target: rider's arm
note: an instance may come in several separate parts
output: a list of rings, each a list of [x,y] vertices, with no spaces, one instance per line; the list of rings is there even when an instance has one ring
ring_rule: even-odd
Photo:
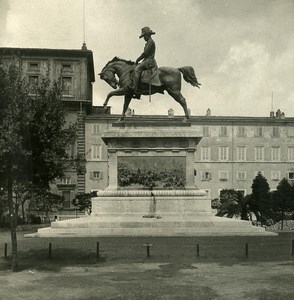
[[[143,59],[148,58],[154,58],[155,52],[155,44],[153,40],[151,38],[146,44],[144,48],[144,52],[137,58],[136,63],[137,63]]]

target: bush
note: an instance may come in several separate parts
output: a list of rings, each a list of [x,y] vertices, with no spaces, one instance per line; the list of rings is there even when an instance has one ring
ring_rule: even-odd
[[[26,224],[25,220],[21,217],[19,215],[17,218],[17,225],[21,225]]]
[[[37,215],[33,214],[32,213],[29,217],[30,223],[35,224],[41,224],[41,217]]]
[[[7,216],[2,216],[0,219],[0,228],[4,228],[6,229],[10,228],[10,222],[8,214]]]

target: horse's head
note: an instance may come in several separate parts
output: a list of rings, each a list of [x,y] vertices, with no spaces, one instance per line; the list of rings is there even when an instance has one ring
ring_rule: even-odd
[[[134,66],[135,62],[125,60],[118,57],[114,57],[111,61],[109,61],[99,74],[101,79],[105,80],[112,88],[116,89],[118,85],[118,82],[115,76],[115,74],[119,77],[123,74],[124,74],[126,70],[130,69],[130,67]]]
[[[100,78],[108,83],[113,89],[117,89],[118,85],[118,82],[115,76],[115,75],[114,71],[106,68],[102,68],[104,69],[97,75],[100,75]]]

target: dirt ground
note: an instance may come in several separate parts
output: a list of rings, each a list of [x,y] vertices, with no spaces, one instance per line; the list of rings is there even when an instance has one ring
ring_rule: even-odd
[[[294,257],[292,253],[292,242],[294,238],[294,233],[283,234],[278,237],[260,237],[174,238],[99,238],[99,256],[97,260],[97,238],[43,239],[23,239],[23,233],[19,233],[19,238],[18,242],[20,271],[15,273],[10,272],[10,259],[0,258],[0,300],[28,299],[32,300],[47,299],[175,299],[236,299],[265,300],[294,299]],[[0,256],[3,256],[3,241],[7,241],[10,250],[9,233],[0,233]],[[146,254],[146,242],[152,243],[149,259]],[[52,259],[48,257],[48,242],[52,243]],[[245,242],[249,245],[248,257],[245,252]],[[197,254],[196,245],[199,245],[199,253]]]
[[[141,263],[114,263],[89,266],[63,267],[58,272],[46,271],[38,271],[34,269],[30,269],[15,273],[8,271],[0,271],[1,300],[12,299],[86,299],[252,299],[266,299],[279,300],[294,299],[294,261],[282,262],[247,263],[228,265],[217,263],[194,263],[188,264],[176,263],[162,263],[149,261]]]

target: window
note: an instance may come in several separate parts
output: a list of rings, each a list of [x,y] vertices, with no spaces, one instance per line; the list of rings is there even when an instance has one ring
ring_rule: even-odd
[[[280,179],[280,171],[271,171],[271,180],[275,181],[279,181]]]
[[[210,134],[209,127],[207,126],[203,126],[203,136],[206,137],[210,136]]]
[[[228,171],[219,171],[219,180],[222,181],[227,181],[228,179]]]
[[[237,180],[242,181],[246,180],[246,171],[237,171]]]
[[[271,150],[271,160],[274,161],[279,161],[280,159],[280,147],[272,147]]]
[[[287,179],[290,180],[294,180],[294,171],[290,171],[286,173]]]
[[[238,146],[237,149],[237,161],[246,161],[246,146]]]
[[[294,147],[288,147],[288,160],[290,161],[294,161]]]
[[[255,147],[255,160],[258,161],[263,161],[264,159],[264,147],[262,146],[259,146]]]
[[[102,171],[95,171],[91,172],[91,173],[90,177],[95,180],[98,180],[103,179],[103,175]]]
[[[67,63],[63,63],[62,66],[62,70],[65,71],[72,71],[72,64]]]
[[[229,150],[227,146],[220,146],[219,149],[219,160],[222,161],[228,161],[228,151],[229,153],[228,149]]]
[[[220,129],[220,135],[221,137],[225,137],[229,135],[228,134],[227,126],[221,126]]]
[[[244,126],[240,126],[238,127],[237,136],[241,137],[245,137],[246,136],[245,127]]]
[[[101,159],[101,145],[92,145],[91,148],[91,158],[95,160],[97,160]]]
[[[63,208],[70,208],[71,196],[71,192],[69,191],[62,191],[62,195],[64,198],[64,200],[62,204]]]
[[[211,172],[207,171],[202,171],[201,174],[201,180],[203,181],[207,181],[211,180]]]
[[[70,158],[74,158],[76,154],[76,142],[75,142],[71,144],[70,144],[67,149],[67,153]]]
[[[61,178],[60,183],[65,185],[70,184],[71,184],[71,177],[63,177],[65,178]]]
[[[273,137],[280,137],[280,128],[278,127],[273,127]]]
[[[65,95],[71,95],[73,93],[72,88],[72,77],[62,77],[62,94]]]
[[[263,127],[256,127],[255,134],[256,137],[262,137],[263,135]]]
[[[39,63],[35,62],[30,62],[29,65],[29,70],[32,71],[39,71],[40,67]]]
[[[35,94],[39,83],[39,79],[38,75],[31,75],[28,77],[29,89],[29,93],[31,94]]]
[[[290,137],[294,137],[294,127],[288,127],[287,130],[287,136]]]
[[[97,135],[101,134],[100,133],[100,125],[98,124],[92,124],[92,134]]]
[[[209,161],[210,159],[210,147],[201,147],[201,160],[204,161]]]

